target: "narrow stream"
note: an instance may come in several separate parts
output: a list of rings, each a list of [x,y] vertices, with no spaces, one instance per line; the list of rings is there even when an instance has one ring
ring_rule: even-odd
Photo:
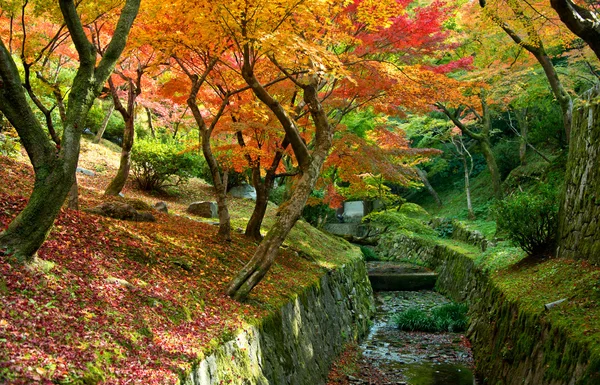
[[[469,343],[465,336],[459,333],[433,333],[400,331],[390,322],[395,314],[410,307],[418,307],[424,310],[449,302],[447,298],[436,292],[427,290],[419,291],[392,291],[375,293],[375,298],[377,310],[370,333],[361,345],[363,356],[368,362],[379,370],[391,384],[421,385],[474,385],[475,381],[472,371],[473,359]]]

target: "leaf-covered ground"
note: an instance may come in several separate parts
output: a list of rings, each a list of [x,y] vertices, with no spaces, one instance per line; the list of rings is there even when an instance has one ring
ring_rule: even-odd
[[[50,383],[164,384],[177,382],[180,375],[238,329],[277,309],[303,287],[315,281],[325,267],[335,266],[357,250],[344,243],[326,236],[303,223],[298,224],[272,270],[243,305],[223,294],[226,283],[251,256],[257,244],[234,232],[232,242],[219,242],[216,236],[217,226],[184,216],[188,201],[210,198],[210,188],[196,181],[183,188],[179,198],[168,197],[171,215],[154,213],[158,221],[154,223],[135,223],[104,218],[81,211],[63,209],[47,241],[39,251],[37,263],[26,267],[0,261],[0,382],[13,384]],[[24,162],[0,157],[0,230],[24,207],[32,184],[32,169]],[[118,154],[103,147],[85,143],[80,164],[97,172],[93,177],[79,175],[81,206],[85,208],[97,204],[114,171]],[[235,199],[231,204],[235,224],[242,227],[252,208],[252,202]],[[129,183],[124,194],[154,204],[159,198],[136,192]]]

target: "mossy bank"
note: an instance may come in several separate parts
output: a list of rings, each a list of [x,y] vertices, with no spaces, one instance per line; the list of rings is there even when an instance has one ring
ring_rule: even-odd
[[[357,255],[346,263],[325,273],[317,283],[306,288],[283,307],[255,325],[249,326],[232,339],[215,349],[212,354],[202,361],[183,379],[182,383],[192,385],[233,384],[324,384],[332,361],[340,354],[346,342],[357,339],[368,331],[370,318],[374,311],[374,305],[371,287],[368,280],[364,261]]]
[[[548,262],[535,267],[511,266],[504,274],[493,271],[484,271],[478,262],[479,248],[464,244],[415,235],[395,234],[383,238],[378,247],[379,256],[388,260],[411,260],[431,267],[439,273],[437,286],[440,291],[457,301],[467,301],[470,305],[470,324],[468,335],[473,345],[477,371],[485,384],[552,384],[600,384],[600,344],[595,337],[596,331],[589,327],[580,332],[584,326],[569,322],[563,307],[544,310],[542,302],[530,300],[532,290],[536,291],[535,284],[522,279],[517,282],[514,277],[523,274],[535,279],[542,275],[551,281],[553,272],[570,268],[568,262]],[[518,285],[525,286],[522,294],[518,294]],[[549,291],[548,296],[556,295]]]

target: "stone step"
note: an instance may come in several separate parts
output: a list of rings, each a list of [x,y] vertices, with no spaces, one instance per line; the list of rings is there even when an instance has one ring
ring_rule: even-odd
[[[374,291],[414,291],[430,289],[434,288],[437,278],[437,273],[430,272],[426,273],[416,273],[394,274],[385,274],[381,273],[377,274],[369,274],[369,279]]]
[[[367,265],[369,279],[374,291],[413,291],[430,289],[434,289],[438,274],[424,267],[406,263],[384,262],[369,262]]]

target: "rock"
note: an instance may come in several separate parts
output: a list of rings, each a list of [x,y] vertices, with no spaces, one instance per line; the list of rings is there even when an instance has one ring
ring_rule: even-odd
[[[199,216],[207,218],[214,218],[218,217],[218,213],[217,206],[216,202],[204,201],[200,202],[195,202],[190,205],[187,210],[188,213]]]
[[[142,212],[135,209],[132,205],[121,202],[105,202],[87,211],[89,212],[116,219],[135,221],[143,222],[141,221],[155,222],[156,220],[154,216],[149,212]]]
[[[256,200],[256,191],[254,187],[250,185],[246,184],[241,184],[243,185],[237,186],[232,188],[229,192],[233,197],[250,199],[255,200]]]
[[[362,201],[345,201],[344,204],[344,212],[343,217],[345,222],[356,222],[360,223],[365,213],[364,202]]]
[[[166,203],[162,201],[155,203],[154,206],[153,206],[155,210],[168,214],[168,207]]]
[[[90,170],[84,169],[86,168],[77,167],[76,170],[76,172],[83,174],[87,176],[95,176],[95,172]]]

